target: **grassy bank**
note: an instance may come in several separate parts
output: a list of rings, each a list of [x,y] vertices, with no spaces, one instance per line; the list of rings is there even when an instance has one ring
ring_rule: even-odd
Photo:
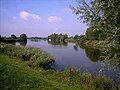
[[[14,59],[10,59],[8,56],[4,55],[0,55],[0,86],[1,90],[8,90],[21,89],[19,90],[28,89],[40,89],[41,87],[41,90],[44,86],[45,89],[51,88],[49,87],[52,87],[52,84],[51,84],[43,79],[44,78],[39,77],[38,74],[34,73],[36,72],[34,71],[27,66],[22,63],[18,58],[18,60]]]
[[[38,69],[40,70],[38,71],[42,73],[39,73],[35,70],[24,64],[21,60],[17,59],[12,59],[5,55],[0,55],[0,90],[26,90],[30,89],[31,90],[59,90],[68,89],[66,90],[70,89],[69,87],[61,84],[52,80],[47,79],[47,77],[42,77],[46,74],[43,74],[44,70],[42,72],[42,69]]]
[[[54,58],[43,51],[41,49],[37,48],[30,47],[16,46],[8,44],[1,43],[1,47],[0,52],[7,55],[12,58],[17,58],[22,60],[25,61],[26,64],[30,67],[35,68],[36,66],[36,68],[40,67],[44,68],[44,69],[49,67],[49,63],[52,63],[54,60]]]
[[[16,47],[12,45],[1,44],[2,48],[1,48],[0,63],[0,88],[3,89],[8,89],[12,90],[17,89],[23,90],[27,89],[36,90],[97,90],[117,90],[118,88],[113,82],[111,79],[107,79],[101,76],[98,76],[86,73],[81,73],[77,70],[72,69],[62,72],[55,71],[51,69],[44,70],[45,67],[47,67],[47,65],[53,61],[53,57],[50,56],[41,50],[33,48],[17,47]]]

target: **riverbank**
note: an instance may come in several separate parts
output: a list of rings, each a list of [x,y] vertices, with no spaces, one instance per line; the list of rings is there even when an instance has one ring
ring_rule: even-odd
[[[117,88],[117,87],[113,82],[112,80],[104,78],[105,77],[99,76],[98,76],[86,73],[80,73],[79,71],[72,69],[62,72],[55,71],[51,69],[44,69],[49,66],[50,63],[54,61],[54,58],[50,56],[41,50],[37,48],[29,48],[18,46],[9,45],[5,44],[1,44],[1,49],[0,62],[1,80],[0,80],[2,84],[1,83],[1,88],[6,89],[40,89],[44,90],[48,89],[57,90],[55,89],[62,90],[85,90],[96,90],[94,89],[104,90],[108,89],[109,90],[111,89],[116,90]],[[21,83],[22,81],[22,85]]]

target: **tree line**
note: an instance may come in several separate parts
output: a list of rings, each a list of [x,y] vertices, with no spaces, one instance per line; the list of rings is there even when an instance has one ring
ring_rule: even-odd
[[[12,34],[11,37],[2,37],[0,34],[0,41],[27,41],[27,35],[25,34],[21,34],[20,37],[16,37],[16,35]]]
[[[61,35],[63,34],[59,34],[53,33],[55,34],[52,34],[48,36],[48,41],[50,39],[52,41],[56,42],[65,41],[68,37],[68,35],[67,34]]]

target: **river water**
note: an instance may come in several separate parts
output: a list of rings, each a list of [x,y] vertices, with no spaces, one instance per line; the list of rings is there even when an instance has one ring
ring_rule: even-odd
[[[116,83],[120,83],[120,67],[111,65],[112,64],[109,64],[99,60],[98,58],[100,53],[99,50],[97,50],[90,48],[85,49],[81,47],[76,45],[73,43],[59,43],[49,42],[45,40],[32,40],[28,39],[27,42],[28,43],[23,43],[20,45],[26,45],[28,47],[30,46],[40,48],[44,51],[45,51],[49,54],[55,57],[55,62],[50,66],[56,70],[62,71],[67,69],[72,68],[80,69],[81,72],[88,72],[93,74],[97,74],[104,75],[104,76],[112,78]]]

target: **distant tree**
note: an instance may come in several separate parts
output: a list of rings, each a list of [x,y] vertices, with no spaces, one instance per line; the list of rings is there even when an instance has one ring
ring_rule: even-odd
[[[74,38],[76,40],[80,39],[79,38],[79,35],[75,35]]]
[[[1,34],[0,37],[2,37]]]
[[[16,39],[16,37],[13,33],[11,36],[12,39]]]
[[[0,41],[3,41],[4,39],[0,34]]]
[[[27,37],[26,34],[21,34],[20,36],[20,40],[22,40],[27,41]]]
[[[68,35],[66,33],[64,36],[64,39],[67,39],[68,37]]]
[[[59,34],[53,33],[55,34],[53,34],[49,36],[48,35],[48,39],[51,39],[51,41],[59,42],[62,41],[66,41],[64,40],[68,38],[68,35],[66,33],[65,35]]]

